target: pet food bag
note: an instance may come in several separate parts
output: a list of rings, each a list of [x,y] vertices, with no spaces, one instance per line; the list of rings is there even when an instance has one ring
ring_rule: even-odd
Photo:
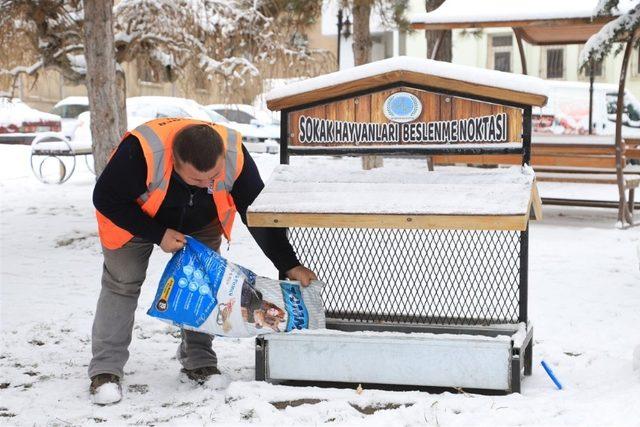
[[[323,303],[321,298],[322,282],[314,281],[307,287],[302,287],[298,282],[275,280],[258,276],[246,268],[230,263],[213,250],[188,235],[187,242],[184,248],[173,255],[167,265],[160,281],[156,295],[148,314],[184,328],[213,335],[233,337],[244,337],[273,332],[285,332],[297,329],[312,329],[325,328],[325,319]]]

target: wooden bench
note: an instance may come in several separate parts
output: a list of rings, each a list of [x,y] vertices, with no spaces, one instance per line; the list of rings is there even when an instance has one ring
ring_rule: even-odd
[[[625,157],[632,163],[636,165],[640,165],[640,138],[625,138],[624,142],[626,147],[625,153]]]
[[[536,172],[536,179],[541,182],[604,184],[617,185],[618,181],[616,173],[616,153],[615,146],[610,143],[577,143],[555,142],[532,143],[531,164]],[[626,166],[623,171],[623,185],[628,194],[628,202],[629,210],[633,213],[634,208],[640,208],[640,204],[634,202],[634,191],[640,184],[640,166],[631,164],[633,160],[640,161],[640,139],[626,139],[624,145],[623,160]],[[463,163],[469,165],[514,165],[521,164],[521,157],[517,155],[436,155],[431,158],[434,165],[454,164]],[[568,205],[618,208],[620,202],[546,198],[542,198],[544,204]]]

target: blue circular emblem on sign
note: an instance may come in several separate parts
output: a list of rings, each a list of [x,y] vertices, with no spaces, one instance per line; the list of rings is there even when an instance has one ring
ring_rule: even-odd
[[[383,105],[383,111],[385,116],[391,121],[404,123],[415,120],[420,114],[422,110],[422,106],[420,100],[413,94],[405,92],[398,92],[389,96],[385,101]]]

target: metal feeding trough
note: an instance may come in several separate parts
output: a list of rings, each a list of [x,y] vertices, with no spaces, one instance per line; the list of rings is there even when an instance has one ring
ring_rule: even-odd
[[[524,365],[519,351],[529,345],[531,330],[522,325],[518,331],[498,326],[491,328],[491,333],[505,334],[494,336],[481,336],[478,329],[463,331],[456,329],[454,334],[440,332],[433,329],[435,333],[395,333],[381,332],[365,333],[333,331],[313,334],[281,334],[267,335],[259,342],[258,365],[261,370],[255,377],[271,381],[292,380],[320,382],[367,383],[415,386],[456,387],[471,389],[518,390],[520,372]]]
[[[533,171],[526,166],[497,169],[445,168],[430,172],[426,167],[408,171],[402,163],[365,172],[347,161],[289,165],[290,155],[390,156],[483,155],[518,156],[525,166],[530,157],[531,105],[544,105],[546,97],[536,92],[538,79],[508,75],[530,83],[527,90],[514,90],[514,82],[503,83],[503,74],[479,69],[477,73],[462,73],[459,66],[400,57],[301,82],[270,95],[269,107],[282,110],[281,163],[247,213],[250,226],[288,228],[288,236],[302,263],[315,271],[327,285],[323,291],[328,330],[264,335],[256,341],[256,379],[276,382],[285,381],[378,384],[418,387],[458,387],[477,390],[520,392],[522,374],[531,374],[533,329],[527,317],[528,223],[531,215],[540,219],[540,204]]]

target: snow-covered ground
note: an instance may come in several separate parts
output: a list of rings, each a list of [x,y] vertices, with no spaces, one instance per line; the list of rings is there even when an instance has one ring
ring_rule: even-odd
[[[128,424],[179,425],[228,424],[287,425],[472,425],[624,425],[640,426],[640,371],[632,368],[633,349],[640,343],[640,228],[621,230],[615,228],[616,212],[605,210],[544,207],[545,221],[532,224],[530,238],[530,317],[534,325],[534,375],[523,380],[523,393],[504,396],[366,390],[276,386],[254,381],[253,339],[216,339],[214,343],[224,375],[203,387],[180,382],[175,352],[179,341],[176,329],[145,314],[168,256],[157,249],[153,255],[140,300],[129,363],[125,367],[124,400],[115,406],[94,407],[89,400],[86,370],[90,355],[90,330],[99,288],[101,258],[91,202],[93,178],[82,162],[72,179],[61,186],[40,184],[28,168],[28,147],[0,146],[0,270],[1,274],[0,425],[117,425]],[[232,245],[225,255],[261,274],[274,276],[275,272],[239,220]],[[542,195],[616,198],[614,186],[562,185],[542,185]],[[540,365],[541,358],[550,364],[566,389],[558,392]],[[278,162],[274,155],[255,155],[264,178]],[[294,158],[292,164],[305,162],[312,168],[331,162],[356,161]],[[411,161],[411,166],[424,167],[423,162]],[[298,406],[284,404],[293,400]]]

